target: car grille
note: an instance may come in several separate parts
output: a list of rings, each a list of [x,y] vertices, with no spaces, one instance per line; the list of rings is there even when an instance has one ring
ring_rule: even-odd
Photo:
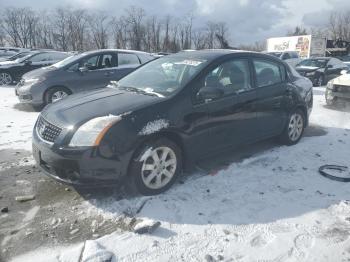
[[[41,115],[38,120],[37,127],[36,127],[38,135],[44,140],[51,143],[55,142],[55,141],[60,134],[62,130],[61,128],[56,126],[45,120]]]
[[[334,85],[333,87],[335,91],[340,92],[350,92],[350,86],[338,85]]]

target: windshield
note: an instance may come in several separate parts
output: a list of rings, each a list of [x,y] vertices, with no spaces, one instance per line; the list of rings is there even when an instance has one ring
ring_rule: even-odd
[[[118,82],[118,88],[129,88],[138,89],[141,91],[148,93],[159,94],[163,96],[168,96],[182,88],[196,74],[207,64],[207,60],[186,58],[181,56],[166,56],[151,62],[145,65],[128,75]]]
[[[322,68],[326,67],[326,65],[328,61],[327,59],[307,59],[305,60],[304,60],[298,64],[298,66],[302,66],[317,67]]]
[[[82,54],[78,54],[70,56],[52,65],[52,66],[57,68],[61,68],[73,62],[74,62],[87,55],[88,54],[83,53]]]
[[[28,54],[23,57],[16,59],[16,61],[20,63],[21,62],[22,62],[31,57],[34,55],[35,55],[35,53],[33,54]]]
[[[279,58],[282,54],[281,52],[269,52],[268,54]]]

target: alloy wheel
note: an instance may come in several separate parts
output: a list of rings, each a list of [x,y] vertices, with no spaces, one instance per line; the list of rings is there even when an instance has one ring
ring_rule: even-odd
[[[298,140],[302,134],[304,125],[303,117],[298,113],[294,113],[290,118],[289,124],[288,127],[288,135],[290,139],[290,140],[294,142]]]
[[[147,157],[143,161],[141,172],[142,179],[146,187],[153,189],[158,189],[162,188],[168,184],[171,180],[175,174],[177,165],[177,160],[175,152],[171,148],[164,146],[153,149],[147,153]]]
[[[64,91],[57,91],[53,93],[51,99],[52,103],[56,102],[68,96],[68,95],[69,94]]]
[[[0,73],[0,85],[8,85],[12,83],[12,78],[10,74],[6,73]]]

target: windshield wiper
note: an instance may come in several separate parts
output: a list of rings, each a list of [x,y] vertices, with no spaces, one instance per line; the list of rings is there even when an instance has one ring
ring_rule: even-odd
[[[157,93],[152,91],[153,92],[148,92],[142,89],[137,88],[133,87],[118,87],[119,89],[126,90],[126,91],[133,92],[145,95],[161,97],[165,97],[162,95]]]

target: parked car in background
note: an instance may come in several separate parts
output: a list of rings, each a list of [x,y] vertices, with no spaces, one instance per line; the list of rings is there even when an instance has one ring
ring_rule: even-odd
[[[348,67],[350,70],[350,55],[346,55],[348,56],[339,57],[339,59],[343,61]]]
[[[33,51],[24,51],[22,52],[16,53],[12,56],[8,57],[2,57],[0,58],[0,62],[5,61],[14,61],[18,59],[22,58],[30,54]]]
[[[307,125],[312,106],[312,83],[280,60],[269,55],[250,52],[223,50],[201,50],[203,51],[184,52],[159,58],[144,65],[117,82],[115,86],[71,96],[45,107],[38,119],[33,130],[33,154],[38,165],[50,176],[61,182],[76,185],[111,185],[129,179],[143,195],[157,194],[169,188],[174,182],[184,167],[198,159],[224,150],[276,136],[287,145],[294,145],[300,140]]]
[[[50,51],[33,51],[28,55],[13,61],[6,61],[0,62],[0,85],[8,85],[14,82],[18,82],[24,74],[35,69],[51,65],[68,57],[70,55],[64,52]]]
[[[337,77],[340,75],[342,70],[348,69],[347,65],[339,59],[330,57],[320,57],[314,58],[306,59],[302,61],[296,66],[296,70],[303,76],[307,77],[313,82],[314,86],[322,86],[328,83],[328,81]]]
[[[342,101],[350,103],[350,69],[348,70],[344,70],[341,72],[341,76],[338,77],[328,82],[326,89],[325,95],[326,103],[331,106],[335,104],[340,101]]]
[[[294,67],[302,60],[299,56],[298,52],[294,51],[284,51],[280,52],[267,52],[265,53],[279,58],[287,63],[293,67]]]
[[[71,94],[98,88],[106,87],[110,81],[117,81],[129,73],[142,64],[156,58],[148,53],[128,50],[112,50],[102,49],[104,50],[91,51],[71,56],[49,67],[42,68],[25,74],[19,83],[16,88],[16,92],[21,102],[31,104],[34,106],[40,106],[55,102]]]

